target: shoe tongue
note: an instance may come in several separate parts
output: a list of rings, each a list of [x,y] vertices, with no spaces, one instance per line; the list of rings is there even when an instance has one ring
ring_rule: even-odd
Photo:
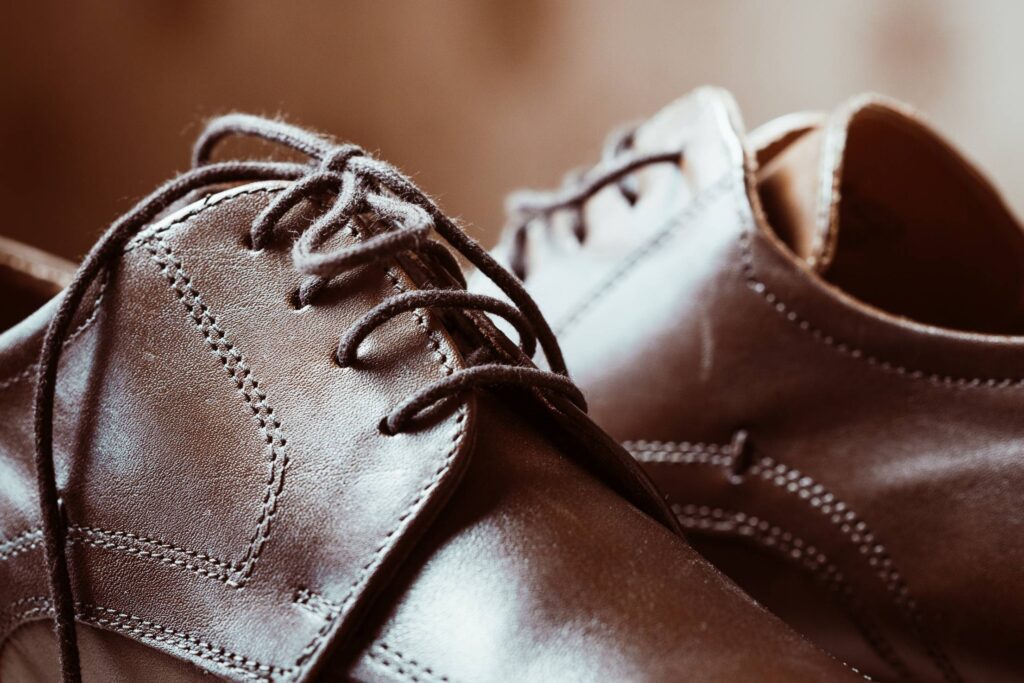
[[[849,100],[830,116],[822,128],[800,138],[758,171],[758,186],[770,226],[808,266],[852,295],[892,313],[934,324],[983,331],[1001,332],[1022,327],[1024,311],[1024,233],[993,187],[962,157],[908,108],[878,96],[866,95]]]

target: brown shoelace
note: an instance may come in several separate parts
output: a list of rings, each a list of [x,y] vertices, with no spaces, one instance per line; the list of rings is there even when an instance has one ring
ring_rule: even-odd
[[[265,249],[274,238],[276,224],[303,199],[320,199],[330,206],[296,239],[291,252],[295,268],[306,276],[296,295],[299,306],[313,305],[317,292],[332,278],[354,267],[411,252],[445,273],[458,286],[426,288],[391,297],[362,316],[340,339],[335,361],[342,365],[354,364],[360,343],[375,329],[398,314],[418,308],[478,310],[507,319],[520,334],[520,348],[528,358],[539,344],[552,372],[511,360],[495,361],[496,354],[471,354],[468,367],[437,381],[402,402],[380,421],[380,430],[388,435],[407,430],[446,400],[478,387],[509,385],[559,393],[585,411],[583,396],[567,376],[564,360],[551,329],[521,284],[450,220],[422,191],[391,165],[371,157],[355,145],[338,145],[294,126],[249,115],[233,114],[212,121],[197,141],[192,169],[162,186],[114,223],[85,257],[47,329],[41,349],[35,403],[35,456],[45,552],[63,680],[70,683],[81,679],[75,624],[75,607],[66,554],[67,519],[55,478],[53,454],[53,418],[58,362],[74,316],[89,287],[101,272],[116,265],[127,242],[174,202],[194,191],[220,184],[273,180],[293,181],[258,216],[249,230],[252,249]],[[247,135],[291,149],[310,159],[309,163],[266,161],[209,161],[221,140]],[[512,304],[491,297],[467,292],[459,265],[447,248],[429,237],[434,232],[501,288]],[[361,238],[353,245],[333,250],[323,249],[329,237],[346,230]],[[356,228],[360,217],[373,217],[375,233],[364,237]]]
[[[581,244],[586,238],[586,227],[583,215],[583,207],[590,198],[609,185],[615,184],[622,195],[631,206],[638,200],[638,192],[632,174],[642,167],[662,163],[680,163],[683,158],[683,151],[674,151],[637,154],[632,152],[635,130],[635,126],[625,126],[613,132],[606,141],[599,164],[586,172],[574,171],[567,175],[560,189],[551,191],[521,190],[510,195],[506,202],[511,236],[510,269],[521,281],[526,279],[526,249],[529,225],[536,220],[542,220],[546,226],[554,214],[564,211],[569,213],[573,233]]]

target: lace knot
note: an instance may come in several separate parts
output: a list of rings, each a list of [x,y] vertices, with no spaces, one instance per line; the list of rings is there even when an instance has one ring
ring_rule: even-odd
[[[324,156],[320,163],[319,168],[322,172],[340,174],[345,171],[350,159],[360,156],[365,156],[365,150],[361,147],[357,145],[349,143],[344,143],[333,148]]]
[[[550,402],[567,402],[585,411],[584,397],[569,378],[556,338],[535,303],[520,284],[397,169],[364,153],[357,145],[336,145],[321,137],[281,122],[236,113],[212,121],[195,146],[193,169],[162,186],[113,224],[86,256],[49,323],[40,353],[35,399],[35,460],[46,559],[63,679],[74,683],[81,681],[75,622],[75,611],[65,538],[67,525],[57,484],[53,455],[54,413],[58,365],[76,313],[92,281],[119,258],[125,244],[165,209],[195,191],[220,185],[259,181],[290,181],[249,227],[254,250],[268,246],[279,223],[291,209],[307,198],[334,198],[294,243],[292,257],[297,270],[308,276],[298,292],[302,306],[332,277],[358,265],[411,252],[443,286],[431,284],[385,299],[354,323],[338,344],[337,359],[343,366],[357,363],[359,344],[378,327],[401,313],[417,309],[463,309],[468,341],[489,349],[471,354],[468,365],[425,387],[395,406],[379,423],[383,434],[399,434],[476,389],[504,386],[542,394]],[[240,135],[255,137],[305,155],[309,161],[302,164],[273,161],[209,161],[221,140]],[[500,287],[509,302],[465,291],[458,264],[446,246],[429,238],[432,231]],[[495,333],[483,316],[488,313],[506,319],[520,334],[520,350]],[[329,237],[350,226],[353,239],[333,250],[326,247]],[[539,370],[528,361],[538,343],[552,371]],[[374,228],[360,235],[354,222],[364,214],[371,215]]]

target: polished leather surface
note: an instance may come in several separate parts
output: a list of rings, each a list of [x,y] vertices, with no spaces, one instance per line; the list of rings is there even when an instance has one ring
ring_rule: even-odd
[[[854,675],[754,604],[673,534],[670,513],[633,473],[634,463],[587,419],[555,404],[497,393],[457,402],[428,427],[389,437],[378,431],[380,417],[415,389],[464,365],[462,353],[442,320],[423,310],[393,320],[366,340],[356,366],[339,369],[331,359],[339,335],[361,314],[390,294],[417,286],[398,263],[361,268],[335,280],[313,305],[295,311],[293,293],[299,282],[286,241],[253,253],[244,240],[252,220],[283,183],[264,183],[233,188],[184,207],[143,232],[125,251],[115,272],[96,283],[63,351],[59,376],[55,434],[59,482],[67,500],[75,591],[83,633],[79,640],[86,674],[109,680],[213,675],[238,680],[299,681],[318,677],[410,681],[599,679],[832,681]],[[1,336],[0,517],[0,638],[5,639],[3,673],[50,676],[36,660],[52,657],[53,639],[36,623],[49,616],[31,456],[33,363],[55,300]],[[302,229],[303,211],[295,211],[288,229]]]
[[[822,122],[813,114],[775,124],[746,139],[730,96],[705,88],[676,103],[642,126],[636,137],[638,152],[685,149],[680,167],[653,166],[636,173],[641,197],[632,207],[614,186],[605,189],[586,205],[587,239],[580,245],[562,224],[530,227],[526,284],[557,331],[572,374],[591,402],[591,415],[647,467],[698,548],[769,607],[826,648],[881,680],[1010,682],[1024,676],[1024,445],[1024,337],[957,330],[885,311],[866,297],[887,295],[907,284],[890,280],[889,264],[862,262],[855,273],[875,287],[856,297],[830,280],[828,246],[835,204],[856,187],[842,183],[844,136],[854,117],[883,119],[894,131],[894,144],[909,140],[926,151],[927,162],[881,189],[924,217],[898,236],[970,229],[1003,246],[988,254],[963,252],[972,273],[1004,272],[1020,248],[1020,228],[982,178],[903,107],[870,98],[853,101],[829,120],[823,166],[811,168],[810,187],[826,199],[812,216],[823,239],[805,235],[817,251],[799,255],[776,235],[761,210],[754,172]],[[933,290],[937,300],[909,301],[927,314],[944,315],[961,306],[992,309],[991,300],[955,301],[958,262]],[[899,242],[889,256],[911,271],[929,258]],[[906,156],[887,160],[885,145],[870,149],[877,171],[907,168]],[[862,244],[852,230],[838,233],[838,254]],[[990,295],[997,302],[1021,300],[1011,281],[1010,291]]]

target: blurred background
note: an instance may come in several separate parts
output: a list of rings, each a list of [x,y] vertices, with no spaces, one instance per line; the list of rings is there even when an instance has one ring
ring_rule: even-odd
[[[1019,132],[1024,109],[1023,44],[1024,4],[1010,0],[778,0],[774,2],[731,0],[487,0],[288,2],[103,1],[9,3],[0,34],[2,81],[0,116],[0,196],[5,210],[0,232],[70,257],[80,257],[113,218],[166,177],[187,167],[190,144],[204,117],[237,109],[285,116],[373,149],[408,172],[487,246],[494,242],[503,222],[502,196],[520,186],[554,186],[568,168],[595,161],[604,134],[615,124],[649,114],[699,84],[714,83],[734,91],[749,128],[785,111],[830,107],[859,90],[874,89],[916,104],[992,174],[1019,211],[1024,207],[1024,158]]]

